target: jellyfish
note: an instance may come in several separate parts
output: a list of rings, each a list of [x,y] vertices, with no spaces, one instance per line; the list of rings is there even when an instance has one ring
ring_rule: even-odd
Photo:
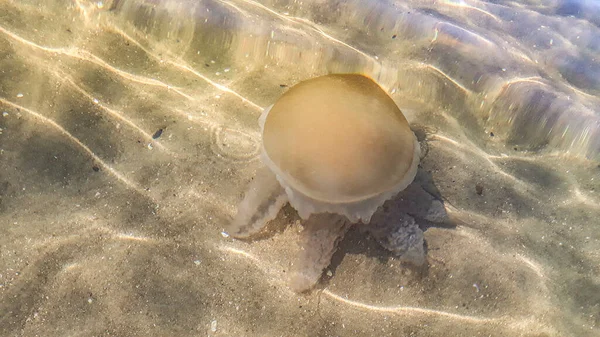
[[[412,184],[417,175],[420,158],[420,144],[404,115],[389,95],[373,80],[361,74],[330,74],[301,82],[291,88],[261,114],[259,123],[262,134],[261,160],[263,164],[250,184],[227,231],[234,238],[249,238],[260,232],[268,222],[276,218],[281,208],[288,203],[299,213],[303,227],[299,240],[301,250],[294,263],[289,286],[296,292],[304,292],[314,287],[329,264],[339,242],[352,225],[362,225],[381,245],[406,261],[421,266],[425,261],[423,233],[414,217],[438,222],[445,217],[444,203],[418,184]]]

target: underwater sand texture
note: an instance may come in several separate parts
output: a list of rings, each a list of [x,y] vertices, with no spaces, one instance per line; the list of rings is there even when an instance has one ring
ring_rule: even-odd
[[[373,336],[598,336],[600,332],[600,189],[598,101],[600,90],[598,61],[600,8],[592,1],[549,1],[547,5],[448,1],[369,2],[224,0],[218,1],[0,1],[0,336]],[[407,268],[359,230],[349,231],[319,286],[310,294],[298,296],[287,287],[287,273],[298,249],[299,217],[286,206],[262,239],[240,242],[222,234],[259,163],[258,114],[290,86],[304,79],[326,73],[359,71],[374,77],[392,96],[412,123],[424,126],[429,150],[420,167],[430,173],[457,227],[425,229],[429,268],[422,270]]]

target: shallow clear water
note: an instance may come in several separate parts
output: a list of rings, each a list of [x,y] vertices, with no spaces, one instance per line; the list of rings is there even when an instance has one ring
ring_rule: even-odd
[[[600,162],[600,5],[595,1],[308,1],[46,1],[0,1],[0,321],[0,335],[7,336],[137,336],[596,336],[600,334]],[[432,227],[425,231],[429,266],[421,271],[405,266],[358,230],[350,230],[319,286],[309,294],[297,295],[288,289],[286,272],[298,247],[299,218],[293,209],[286,207],[263,237],[253,241],[237,241],[223,234],[247,185],[259,167],[260,139],[257,122],[260,111],[299,80],[333,72],[362,72],[377,80],[391,95],[412,123],[426,130],[428,153],[420,166],[431,175],[455,224],[452,228]]]

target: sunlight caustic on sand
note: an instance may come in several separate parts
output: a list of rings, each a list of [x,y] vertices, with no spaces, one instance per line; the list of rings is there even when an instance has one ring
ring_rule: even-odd
[[[86,51],[75,48],[51,48],[42,46],[27,40],[11,32],[0,26],[0,31],[12,38],[31,47],[37,48],[44,51],[73,57],[94,63],[122,77],[135,82],[148,85],[159,86],[176,93],[184,97],[189,100],[194,100],[193,97],[184,93],[178,88],[154,79],[143,77],[123,71],[109,64],[100,58]],[[167,62],[175,67],[191,73],[200,78],[214,87],[224,92],[231,94],[259,111],[264,108],[254,103],[236,92],[225,86],[215,82],[206,76],[186,65],[174,61],[168,60]],[[157,59],[162,60],[158,56],[153,56]],[[123,36],[128,36],[123,32],[121,32]]]
[[[132,189],[141,194],[146,195],[145,191],[109,165],[99,157],[88,147],[61,126],[52,120],[36,112],[1,98],[0,99],[0,103],[2,103],[25,112],[41,122],[56,129],[57,131],[83,150],[96,162],[104,168],[119,181],[125,184],[128,188]]]
[[[599,80],[595,51],[597,11],[585,0],[556,4],[483,0],[344,1],[180,0],[56,0],[38,3],[9,0],[0,3],[0,109],[0,165],[0,212],[6,225],[1,230],[0,305],[0,335],[73,335],[174,335],[186,330],[201,335],[270,336],[352,335],[357,337],[419,334],[424,337],[450,335],[579,337],[596,336],[598,325],[592,294],[598,293],[598,236],[592,223],[600,211],[597,180]],[[301,243],[302,224],[291,208],[285,208],[257,240],[236,240],[226,232],[246,185],[260,166],[261,134],[256,115],[296,83],[317,75],[357,71],[374,79],[404,111],[427,150],[419,166],[446,209],[450,221],[442,226],[419,223],[430,267],[415,271],[381,250],[376,239],[355,226],[339,244],[335,259],[316,289],[298,296],[288,285]]]
[[[314,22],[307,20],[303,18],[290,16],[282,14],[266,6],[255,1],[249,0],[240,0],[241,2],[261,9],[279,18],[280,19],[298,24],[301,24],[310,29],[316,32],[326,39],[339,44],[350,49],[355,52],[374,61],[373,57],[362,51],[324,32],[322,29],[318,28]],[[232,0],[220,0],[221,2],[226,3]]]
[[[159,149],[165,151],[170,154],[172,154],[172,151],[168,150],[162,143],[157,140],[153,139],[152,134],[145,131],[136,124],[133,121],[126,117],[124,113],[110,108],[101,102],[96,99],[89,93],[75,83],[71,77],[61,71],[56,71],[55,75],[59,80],[63,80],[67,82],[80,93],[86,97],[89,101],[99,106],[102,110],[106,112],[111,116],[123,122],[131,127],[142,135],[147,142],[150,142]]]
[[[111,27],[114,31],[146,52],[146,54],[157,60],[162,62],[166,62],[171,65],[177,68],[188,72],[201,79],[207,83],[221,91],[231,94],[241,100],[245,103],[258,110],[262,110],[263,108],[238,93],[227,87],[212,80],[208,77],[202,74],[198,71],[189,66],[184,64],[180,61],[166,60],[158,56],[151,52],[136,40],[124,31],[115,27]],[[181,95],[185,95],[186,98],[193,100],[193,97],[181,93]],[[173,88],[169,86],[170,90]]]
[[[67,48],[53,48],[40,45],[25,39],[15,34],[0,26],[0,31],[15,40],[28,46],[47,52],[71,57],[96,64],[106,70],[130,81],[142,84],[162,87],[173,91],[188,99],[192,99],[191,97],[181,92],[176,88],[160,81],[153,79],[140,76],[123,71],[109,64],[95,55],[88,52],[88,51],[73,47]]]
[[[463,0],[443,0],[440,4],[445,5],[451,7],[465,8],[466,9],[476,11],[481,13],[493,19],[498,22],[502,21],[495,15],[483,9],[470,5]]]
[[[345,298],[326,289],[322,293],[332,299],[341,303],[354,307],[365,310],[386,314],[412,315],[435,316],[439,316],[468,323],[484,324],[498,322],[502,321],[502,319],[496,318],[489,318],[457,314],[446,311],[416,307],[404,306],[378,306],[352,300]]]

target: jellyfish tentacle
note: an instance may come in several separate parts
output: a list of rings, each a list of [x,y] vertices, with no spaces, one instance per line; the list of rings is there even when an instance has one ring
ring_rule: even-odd
[[[402,261],[410,263],[416,266],[421,266],[426,262],[424,244],[424,239],[423,232],[419,227],[414,218],[406,213],[389,211],[376,214],[370,223],[366,226],[368,231],[378,242],[383,247],[398,257]]]
[[[288,201],[287,195],[277,180],[274,174],[266,167],[261,167],[258,171],[252,182],[250,183],[243,199],[239,205],[237,213],[228,230],[228,234],[237,238],[247,238],[257,233],[265,227],[267,223],[275,218],[280,210]]]
[[[324,269],[330,265],[331,259],[337,248],[338,244],[352,225],[352,223],[345,216],[329,213],[319,213],[311,215],[305,223],[300,239],[301,250],[293,269],[290,285],[293,291],[300,293],[311,289],[319,280]]]

